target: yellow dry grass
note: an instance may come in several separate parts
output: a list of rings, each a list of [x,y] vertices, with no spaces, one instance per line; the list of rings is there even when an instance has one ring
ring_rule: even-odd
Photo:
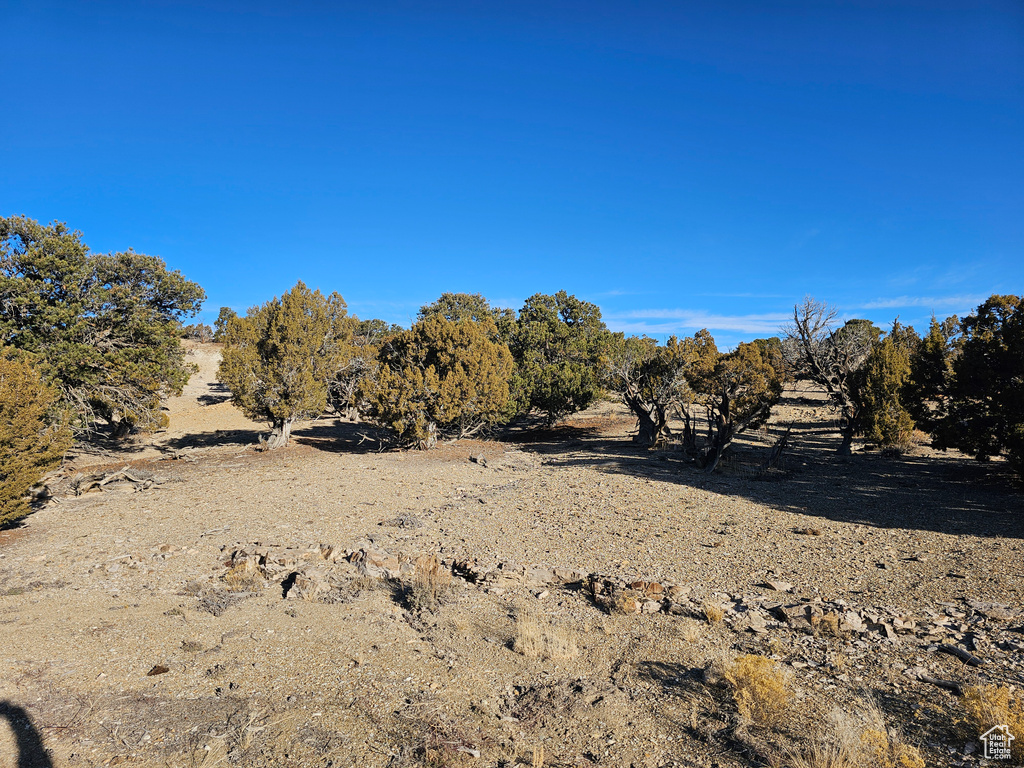
[[[978,738],[994,726],[1003,725],[1008,726],[1010,733],[1016,737],[1011,744],[1011,765],[1024,765],[1024,702],[1018,692],[1014,692],[1004,686],[984,685],[965,689],[963,700],[967,716],[966,726],[971,737]]]
[[[575,635],[570,629],[557,626],[539,617],[532,610],[525,610],[516,617],[516,634],[513,645],[515,651],[529,658],[538,658],[542,660],[563,660],[574,658],[578,651]]]
[[[787,711],[793,695],[789,680],[778,663],[763,656],[748,654],[737,658],[723,670],[723,677],[730,687],[740,716],[745,720],[764,727],[777,727]]]

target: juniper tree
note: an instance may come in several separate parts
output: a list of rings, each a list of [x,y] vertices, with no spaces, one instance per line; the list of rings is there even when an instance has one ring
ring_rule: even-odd
[[[900,325],[897,319],[888,334],[872,348],[865,363],[864,380],[859,393],[863,406],[861,430],[867,439],[884,446],[903,445],[909,441],[915,425],[908,406],[911,362],[921,341],[913,328]]]
[[[1024,298],[1011,295],[993,295],[962,321],[958,352],[953,361],[953,377],[949,388],[948,415],[936,430],[936,445],[941,448],[954,447],[983,460],[1006,453],[1014,470],[1024,476]]]
[[[353,316],[353,352],[351,357],[335,371],[329,382],[329,403],[336,412],[352,421],[357,420],[359,413],[366,408],[365,393],[373,389],[376,383],[379,366],[378,359],[381,347],[389,339],[404,329],[396,325],[391,325],[379,319],[359,320]]]
[[[881,332],[867,320],[852,320],[837,328],[838,312],[834,307],[807,297],[802,304],[794,306],[793,323],[781,329],[787,342],[783,347],[792,357],[786,362],[796,375],[815,382],[825,390],[832,405],[839,412],[839,430],[843,440],[838,451],[846,455],[851,452],[853,438],[861,426],[862,402],[860,398],[860,388],[863,382],[863,367],[871,350]]]
[[[228,307],[221,307],[214,323],[213,341],[222,342],[224,339],[229,321],[238,316],[234,310]]]
[[[760,340],[752,343],[740,343],[734,351],[719,356],[709,373],[691,373],[691,386],[698,392],[698,401],[706,408],[709,427],[709,440],[700,460],[709,474],[716,469],[722,457],[737,435],[766,423],[781,394],[785,375],[781,354],[771,342]]]
[[[27,355],[8,347],[0,347],[0,526],[25,516],[30,511],[26,498],[31,487],[37,483],[47,471],[59,463],[62,455],[71,444],[71,432],[54,412],[59,406],[59,391],[45,383],[41,375],[30,363]]]
[[[908,409],[917,426],[924,431],[932,433],[939,429],[948,416],[950,389],[954,375],[953,363],[957,352],[961,321],[955,315],[940,321],[932,316],[928,334],[921,339],[910,359],[910,373],[906,388],[906,400]]]
[[[33,353],[44,378],[55,386],[75,417],[73,424],[79,432],[90,433],[105,423],[115,436],[126,435],[132,428],[151,429],[167,423],[159,405],[162,395],[179,394],[193,369],[186,364],[180,341],[182,319],[197,313],[205,296],[201,288],[175,271],[168,270],[162,259],[130,251],[94,255],[82,241],[82,234],[57,221],[47,227],[23,216],[0,218],[0,343]]]
[[[246,317],[228,319],[219,378],[232,392],[232,401],[251,419],[268,421],[273,428],[266,447],[274,449],[287,445],[294,422],[318,415],[327,407],[329,381],[353,356],[353,323],[347,316],[346,304],[338,292],[325,297],[319,290],[311,291],[300,281],[291,291],[258,307],[250,308]]]
[[[366,399],[370,418],[392,431],[400,442],[430,448],[439,436],[465,437],[474,434],[486,427],[506,423],[515,408],[510,397],[509,384],[514,368],[512,356],[504,344],[494,341],[496,330],[493,320],[487,319],[478,322],[470,319],[451,321],[437,313],[418,321],[411,329],[396,334],[381,346],[376,380],[366,387]]]
[[[663,443],[669,434],[668,421],[673,409],[684,419],[683,443],[688,446],[694,446],[693,420],[689,408],[695,401],[696,394],[690,381],[711,372],[719,353],[707,329],[681,341],[672,336],[664,346],[647,337],[626,337],[618,333],[612,337],[606,362],[607,375],[610,388],[618,392],[637,420],[637,433],[633,440],[645,447],[654,447]]]
[[[501,331],[516,361],[516,372],[513,388],[519,411],[537,410],[545,414],[549,424],[567,415],[588,407],[601,392],[601,370],[610,337],[597,306],[561,291],[554,295],[537,294],[527,299],[515,322],[503,322]]]

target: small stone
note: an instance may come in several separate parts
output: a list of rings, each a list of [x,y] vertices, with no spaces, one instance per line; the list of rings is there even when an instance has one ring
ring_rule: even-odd
[[[147,676],[152,676],[161,675],[169,672],[170,671],[168,667],[161,665],[155,665],[147,672]]]
[[[791,592],[794,587],[792,584],[780,581],[767,581],[766,585],[773,590],[783,592]]]

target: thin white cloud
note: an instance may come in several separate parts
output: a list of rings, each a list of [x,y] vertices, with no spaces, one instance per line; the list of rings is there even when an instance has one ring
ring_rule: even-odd
[[[885,309],[915,307],[940,308],[956,307],[961,308],[972,308],[976,307],[985,301],[986,297],[979,295],[966,295],[962,296],[932,297],[923,297],[903,296],[887,299],[879,299],[859,305],[858,309]]]
[[[779,313],[736,315],[721,315],[698,310],[674,309],[646,309],[613,314],[605,317],[606,323],[614,330],[630,333],[664,334],[706,328],[712,331],[729,331],[747,334],[777,334],[780,328],[789,318],[789,314]]]

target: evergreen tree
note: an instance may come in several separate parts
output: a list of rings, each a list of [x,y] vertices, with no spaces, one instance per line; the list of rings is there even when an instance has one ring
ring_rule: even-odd
[[[1006,453],[1017,474],[1024,474],[1024,298],[1010,295],[993,295],[961,322],[962,335],[953,364],[953,378],[949,391],[949,414],[937,431],[936,444],[940,447],[955,447],[982,460]]]
[[[517,363],[513,390],[519,411],[526,412],[535,409],[545,414],[550,424],[565,416],[588,407],[601,392],[601,373],[610,337],[597,306],[561,291],[554,295],[537,294],[528,298],[514,323],[506,321],[502,323],[502,334]]]
[[[515,364],[506,346],[493,340],[497,331],[493,319],[451,321],[439,314],[432,314],[417,322],[410,330],[397,333],[381,346],[376,380],[367,385],[365,394],[370,418],[391,430],[401,442],[428,448],[433,446],[439,436],[465,437],[474,434],[486,427],[506,423],[514,411],[509,388]]]
[[[896,319],[889,334],[872,347],[866,362],[864,380],[860,392],[860,397],[863,403],[862,432],[867,439],[883,446],[900,446],[908,443],[915,427],[914,421],[908,408],[911,362],[921,342],[912,327],[902,326]]]
[[[228,324],[230,321],[238,316],[234,310],[228,307],[221,307],[214,323],[213,341],[218,342],[223,342],[225,337]]]
[[[29,362],[27,355],[7,347],[0,347],[0,526],[25,516],[30,511],[26,498],[31,487],[37,483],[47,471],[57,465],[71,443],[71,432],[53,412],[59,405],[59,392],[45,383],[40,375]]]
[[[35,354],[43,377],[54,385],[75,416],[74,426],[87,433],[104,422],[115,436],[123,436],[133,428],[152,429],[167,423],[160,409],[161,396],[180,393],[193,368],[185,363],[181,342],[181,319],[197,313],[205,296],[201,288],[167,267],[160,259],[131,251],[109,254],[91,254],[80,235],[58,221],[46,227],[25,217],[0,218],[0,342]]]
[[[960,322],[955,315],[940,322],[933,316],[930,323],[929,333],[921,340],[911,357],[911,373],[906,388],[907,407],[918,428],[930,433],[936,432],[948,416],[948,402],[953,375],[953,361],[956,354]]]
[[[677,408],[684,421],[683,444],[692,449],[695,445],[692,415],[688,407],[695,402],[696,394],[692,383],[710,374],[720,354],[709,332],[705,329],[681,341],[672,336],[664,346],[647,337],[627,337],[617,333],[610,339],[606,364],[609,387],[618,392],[637,420],[637,434],[633,440],[647,448],[661,446],[669,435],[668,420],[672,409]]]
[[[779,400],[785,376],[781,355],[773,354],[774,346],[767,340],[751,343],[740,343],[734,351],[720,356],[708,375],[695,371],[691,376],[691,385],[698,393],[698,400],[707,410],[709,429],[709,440],[701,458],[706,472],[713,472],[736,436],[751,428],[756,428],[767,422],[772,408]]]
[[[838,450],[842,455],[851,453],[853,437],[861,428],[863,405],[861,395],[864,378],[864,366],[872,349],[882,332],[869,321],[860,319],[852,320],[837,328],[837,309],[807,296],[802,304],[794,307],[793,323],[782,329],[785,340],[783,348],[789,357],[786,361],[786,367],[794,376],[815,382],[825,390],[832,406],[839,412],[839,426],[842,442]]]
[[[291,291],[249,311],[245,317],[228,319],[219,378],[232,392],[233,401],[249,418],[268,421],[273,428],[266,447],[273,449],[287,445],[295,421],[319,415],[327,406],[329,382],[348,362],[354,354],[353,337],[353,321],[348,317],[345,302],[337,292],[325,297],[318,291],[311,291],[300,281]]]

